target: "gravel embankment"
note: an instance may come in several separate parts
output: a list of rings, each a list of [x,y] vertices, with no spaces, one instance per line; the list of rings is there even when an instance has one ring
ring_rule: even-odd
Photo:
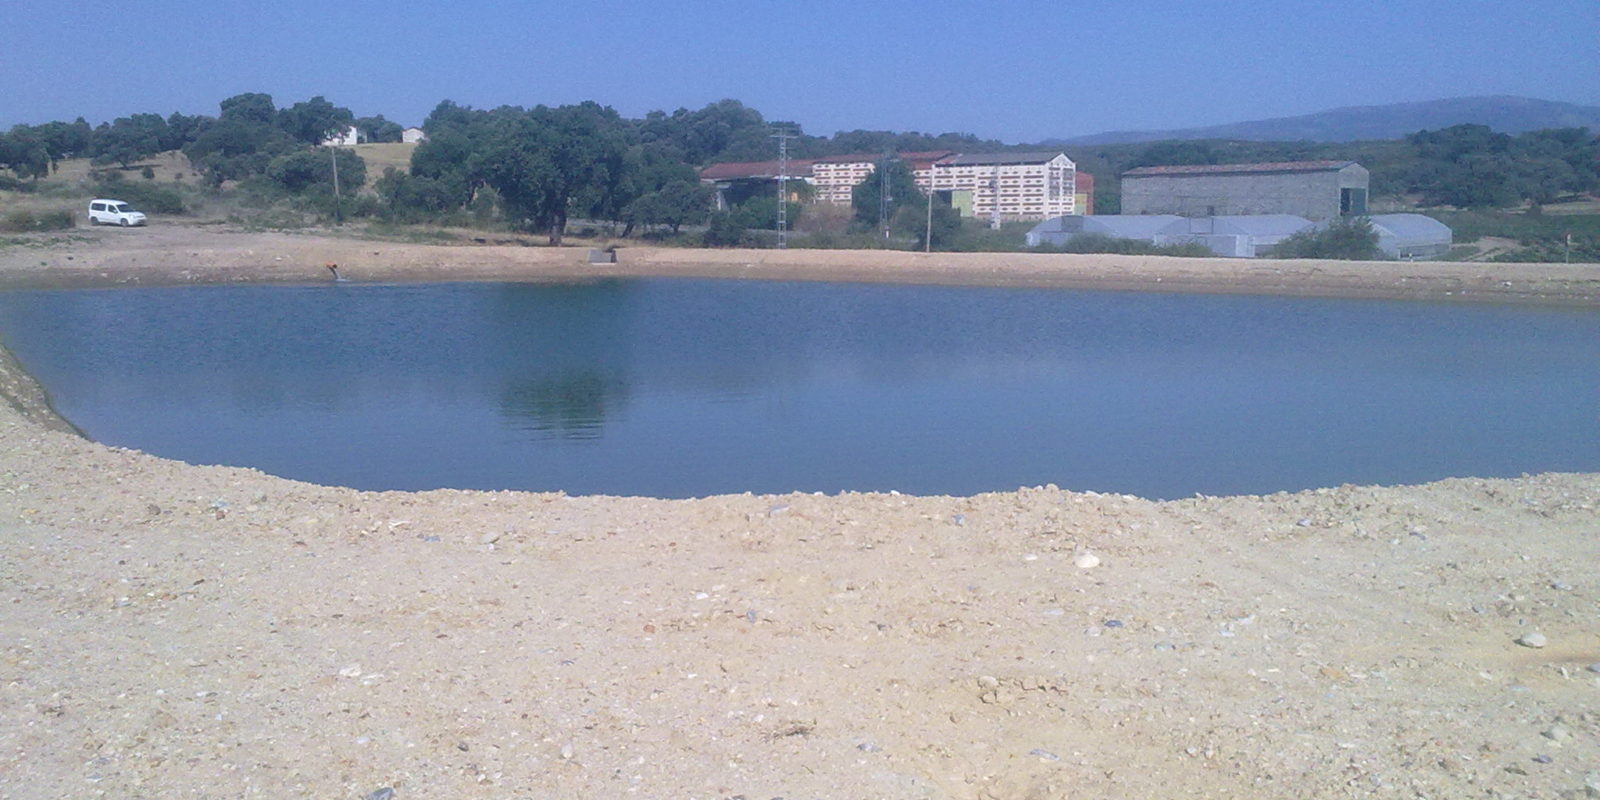
[[[1263,497],[1196,498],[1166,503],[1042,487],[970,497],[739,495],[685,501],[494,492],[369,493],[293,482],[245,469],[193,466],[103,446],[40,423],[49,418],[12,361],[0,364],[0,739],[0,798],[113,797],[392,797],[927,798],[1415,798],[1600,797],[1600,475],[1547,474],[1512,480],[1455,479],[1417,487],[1343,487]],[[353,248],[325,259],[298,245],[253,255],[315,279],[324,259],[365,269]],[[109,249],[73,258],[94,280],[147,280],[117,259],[169,259]],[[193,280],[232,279],[227,265]]]

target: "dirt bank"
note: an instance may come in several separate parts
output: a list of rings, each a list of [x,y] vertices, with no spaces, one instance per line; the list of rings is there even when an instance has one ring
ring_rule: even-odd
[[[337,262],[342,276],[358,281],[456,280],[540,280],[597,277],[672,276],[1057,287],[1179,292],[1213,292],[1524,303],[1600,307],[1600,265],[1291,261],[1017,253],[909,253],[896,251],[704,250],[622,247],[617,264],[588,265],[588,249],[486,244],[434,245],[384,242],[324,234],[231,233],[206,227],[165,225],[142,229],[90,229],[63,236],[35,236],[33,246],[0,247],[0,288],[141,285],[231,282],[300,282],[329,280],[324,262]]]
[[[386,787],[397,797],[894,798],[1111,798],[1582,797],[1600,787],[1600,636],[1600,475],[1557,475],[1168,502],[1040,488],[960,498],[870,494],[718,497],[686,501],[487,492],[367,493],[282,480],[250,470],[187,465],[99,445],[34,422],[8,401],[0,414],[0,797],[363,797]],[[365,243],[290,241],[248,256],[193,256],[215,278],[262,279],[264,259],[315,280],[327,247],[358,271]],[[170,265],[156,250],[106,249],[77,274],[113,283],[150,277],[123,257]],[[459,278],[500,257],[526,275],[521,248],[479,248],[434,275]],[[447,253],[422,247],[415,268]]]

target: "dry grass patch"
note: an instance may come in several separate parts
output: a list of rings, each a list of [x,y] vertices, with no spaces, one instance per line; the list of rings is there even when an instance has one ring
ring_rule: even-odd
[[[392,167],[408,173],[411,155],[417,147],[417,143],[371,143],[354,145],[351,149],[366,162],[368,184],[372,183],[382,176],[385,168]]]
[[[65,184],[74,185],[91,182],[94,174],[121,173],[126,181],[153,181],[159,183],[172,183],[176,180],[195,181],[198,177],[193,166],[181,151],[168,151],[142,159],[125,168],[117,164],[105,165],[94,165],[88,158],[70,159],[58,162],[57,169],[49,176],[40,181],[44,184]],[[148,179],[142,176],[147,167],[154,177]]]

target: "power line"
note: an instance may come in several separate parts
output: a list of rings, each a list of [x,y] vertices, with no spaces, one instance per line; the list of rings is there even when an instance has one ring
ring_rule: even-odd
[[[787,237],[787,183],[788,161],[787,142],[791,135],[786,128],[779,127],[777,133],[770,135],[778,140],[779,153],[777,182],[778,186],[777,231],[778,236],[777,243],[778,249],[786,249]]]

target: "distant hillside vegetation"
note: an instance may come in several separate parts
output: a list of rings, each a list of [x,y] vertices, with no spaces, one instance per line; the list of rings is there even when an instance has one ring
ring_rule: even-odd
[[[1399,139],[1420,130],[1445,128],[1464,123],[1485,125],[1499,132],[1514,134],[1541,129],[1584,127],[1600,131],[1600,107],[1511,96],[1478,96],[1420,102],[1340,108],[1312,114],[1205,127],[1159,131],[1118,131],[1046,142],[1051,145],[1085,145],[1146,142],[1168,140],[1226,140],[1339,142]]]

